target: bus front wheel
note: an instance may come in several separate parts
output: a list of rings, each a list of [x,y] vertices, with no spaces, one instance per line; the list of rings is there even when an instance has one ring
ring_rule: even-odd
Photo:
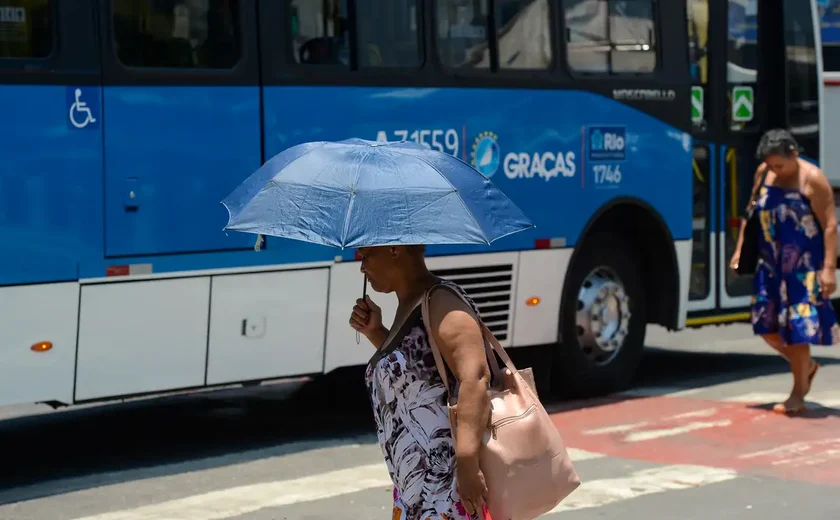
[[[644,284],[641,275],[640,258],[635,249],[618,234],[602,233],[587,242],[575,259],[564,286],[564,296],[561,308],[561,340],[555,349],[551,380],[552,389],[559,395],[574,397],[592,397],[623,390],[631,384],[641,359],[646,329]]]

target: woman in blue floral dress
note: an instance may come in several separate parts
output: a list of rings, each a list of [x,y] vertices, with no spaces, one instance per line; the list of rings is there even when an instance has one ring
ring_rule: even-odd
[[[810,345],[831,345],[840,341],[840,329],[830,298],[836,288],[837,228],[833,192],[826,178],[820,169],[799,157],[797,141],[786,130],[771,130],[763,136],[758,148],[758,155],[762,162],[755,174],[756,201],[760,219],[759,253],[752,307],[753,331],[790,362],[794,383],[789,399],[773,408],[778,413],[798,413],[805,410],[805,398],[820,365],[811,359]],[[738,268],[745,221],[742,221],[741,236],[730,264],[733,269]]]

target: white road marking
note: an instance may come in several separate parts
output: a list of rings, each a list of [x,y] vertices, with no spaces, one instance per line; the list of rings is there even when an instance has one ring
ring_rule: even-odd
[[[626,436],[624,440],[627,442],[636,442],[645,441],[683,434],[697,430],[720,427],[725,427],[731,425],[732,420],[726,420],[703,422],[693,422],[673,428],[643,431],[631,433]]]
[[[665,420],[671,420],[688,418],[701,417],[710,417],[716,415],[718,409],[714,408],[708,408],[695,411],[687,412],[667,417]]]
[[[665,436],[676,435],[697,429],[718,426],[728,426],[729,423],[725,424],[711,423],[694,423],[676,428],[657,430],[652,430],[645,432],[637,432],[651,423],[644,421],[636,423],[622,424],[587,430],[581,432],[585,435],[599,435],[615,433],[625,433],[632,432],[624,440],[628,442],[635,442],[641,440],[648,440]],[[718,413],[716,408],[705,409],[687,412],[665,417],[662,422],[667,421],[699,417],[710,417]]]
[[[79,518],[75,520],[221,520],[254,512],[263,509],[332,498],[338,496],[379,488],[383,489],[383,501],[389,500],[392,484],[384,462],[308,476],[290,480],[258,483],[209,492],[149,505]],[[604,454],[567,447],[567,452],[574,462],[604,458]]]
[[[671,465],[638,471],[626,477],[603,479],[582,482],[581,486],[550,513],[598,507],[653,494],[689,489],[727,481],[737,478],[737,474],[734,470],[688,465]]]
[[[598,459],[606,457],[606,455],[601,453],[596,453],[574,448],[567,448],[567,452],[569,456],[573,462],[580,462],[582,461]]]
[[[639,422],[637,423],[623,424],[582,431],[583,435],[599,435],[613,433],[623,433],[636,430],[647,425],[647,422]]]
[[[377,488],[388,490],[392,484],[384,463],[368,465],[319,474],[291,480],[260,483],[221,490],[145,506],[86,517],[76,520],[220,520],[257,511],[261,509],[331,498],[337,496]]]
[[[736,402],[754,404],[773,404],[783,402],[790,396],[786,393],[776,393],[752,392],[722,399],[720,401],[729,402]],[[810,405],[815,404],[827,408],[840,408],[840,392],[822,392],[810,394],[806,397],[806,403]]]
[[[791,466],[795,467],[819,465],[840,458],[840,438],[832,438],[813,441],[801,441],[780,446],[776,448],[743,454],[738,457],[742,459],[761,458],[774,459],[769,463],[774,466]]]
[[[805,441],[798,441],[800,442],[791,443],[773,448],[739,455],[739,459],[746,459],[770,456],[778,456],[786,454],[792,454],[805,452],[809,450],[812,443]]]

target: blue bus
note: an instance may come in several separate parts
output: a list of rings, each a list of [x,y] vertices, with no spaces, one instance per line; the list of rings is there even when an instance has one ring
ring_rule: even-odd
[[[819,5],[824,78],[824,132],[828,135],[835,135],[836,131],[840,130],[840,3],[836,0],[818,0]],[[835,200],[840,199],[840,149],[830,147],[825,150],[825,160],[824,169],[835,190]],[[837,214],[840,215],[840,207]]]
[[[768,126],[795,126],[811,158],[820,157],[819,81],[816,2],[799,0],[723,0],[247,0],[1,0],[0,5],[0,95],[5,102],[0,141],[0,404],[47,403],[57,406],[316,376],[365,365],[374,350],[357,342],[346,321],[363,282],[355,252],[223,231],[228,216],[219,201],[275,153],[300,142],[358,137],[382,141],[411,140],[459,157],[496,183],[534,220],[538,227],[488,246],[431,247],[429,263],[436,273],[462,284],[478,303],[484,320],[514,356],[534,366],[544,390],[563,395],[594,396],[630,386],[641,357],[648,323],[674,329],[742,319],[749,300],[743,280],[731,278],[726,267],[732,244],[732,219],[754,170],[753,149],[760,132]],[[755,38],[738,33],[747,14],[761,26]],[[397,302],[388,295],[373,295],[391,320]]]

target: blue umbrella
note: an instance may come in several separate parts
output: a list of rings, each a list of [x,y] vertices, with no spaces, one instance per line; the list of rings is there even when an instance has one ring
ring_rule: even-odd
[[[341,142],[312,142],[291,147],[275,156],[254,173],[222,202],[229,212],[229,221],[225,229],[298,240],[342,248],[424,244],[489,244],[495,240],[534,226],[517,206],[476,169],[453,156],[410,142],[380,143],[359,139],[349,139]]]
[[[254,173],[222,202],[230,214],[226,229],[298,240],[342,248],[396,245],[469,244],[489,244],[499,238],[534,227],[521,210],[477,170],[453,156],[410,142],[380,143],[359,139],[349,139],[341,142],[310,142],[291,147],[275,156]],[[363,299],[366,293],[367,283],[366,276],[363,282]]]

